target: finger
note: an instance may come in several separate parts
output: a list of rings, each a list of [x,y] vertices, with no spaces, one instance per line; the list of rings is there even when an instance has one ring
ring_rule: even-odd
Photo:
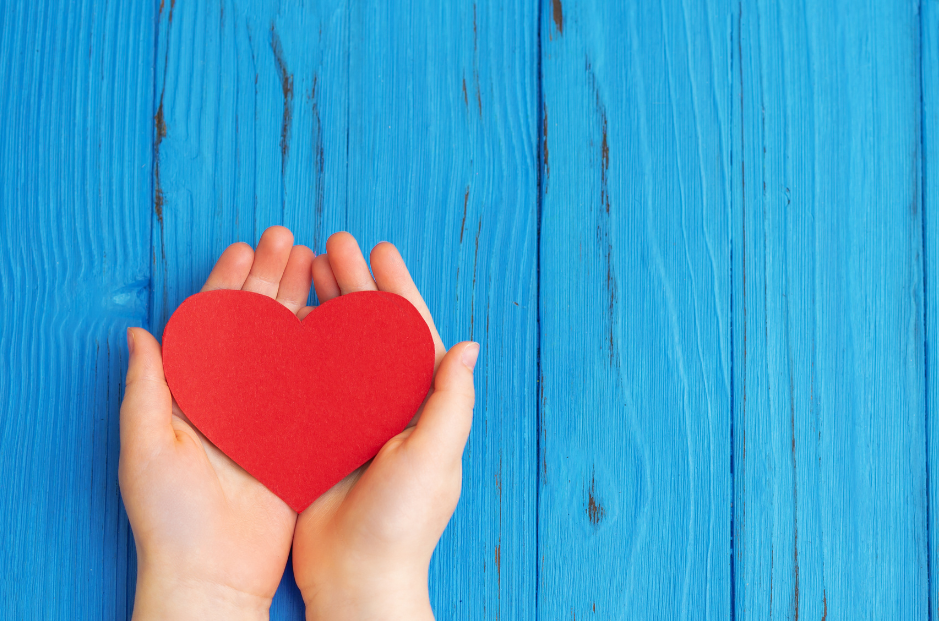
[[[370,261],[375,280],[379,290],[394,293],[407,299],[420,313],[429,327],[434,341],[436,353],[436,363],[439,364],[446,352],[445,348],[435,326],[430,312],[412,279],[403,260],[395,246],[388,242],[381,242],[373,248],[370,257]]]
[[[263,233],[254,256],[254,261],[242,290],[249,291],[262,294],[272,298],[276,296],[281,278],[288,261],[293,243],[293,234],[283,226],[272,226]]]
[[[330,265],[329,257],[324,253],[314,258],[312,266],[312,273],[313,283],[317,298],[320,304],[326,302],[340,295],[340,289]]]
[[[420,452],[429,451],[438,463],[459,462],[470,431],[475,395],[473,380],[473,371],[479,351],[479,344],[472,342],[463,342],[450,349],[440,364],[434,379],[434,391],[425,404],[420,419],[407,441]]]
[[[303,321],[309,313],[313,311],[315,307],[311,306],[305,306],[296,313],[299,320]]]
[[[312,279],[312,265],[314,258],[312,250],[302,245],[295,245],[290,251],[289,258],[280,281],[276,300],[295,313],[305,306],[309,296]]]
[[[171,441],[174,436],[171,424],[172,410],[172,398],[164,376],[160,344],[147,331],[140,328],[129,328],[128,333],[128,350],[130,355],[126,380],[125,392],[120,413],[120,433],[121,447],[126,448],[137,446],[158,446],[162,443]]]
[[[329,237],[326,244],[328,259],[337,283],[342,294],[360,291],[375,291],[377,288],[360,249],[356,241],[352,235],[346,232],[338,232]]]
[[[202,292],[223,289],[232,289],[237,290],[242,288],[254,261],[254,252],[248,244],[240,242],[231,245],[222,253],[202,288]]]

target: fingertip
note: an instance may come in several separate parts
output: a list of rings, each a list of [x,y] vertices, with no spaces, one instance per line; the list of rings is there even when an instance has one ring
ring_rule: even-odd
[[[464,341],[452,346],[446,353],[438,369],[435,379],[435,391],[448,386],[457,387],[463,380],[465,371],[469,371],[471,377],[477,361],[480,349],[479,343],[472,341]]]
[[[133,345],[136,346],[139,342],[147,339],[148,337],[154,341],[156,340],[148,331],[142,328],[132,326],[127,328],[128,339],[133,341]]]
[[[127,332],[130,355],[120,416],[120,431],[122,454],[131,443],[138,448],[145,446],[156,446],[148,443],[160,438],[167,439],[172,437],[170,424],[172,409],[172,397],[164,376],[160,344],[156,340],[149,332],[141,328],[129,328]]]
[[[375,280],[380,290],[399,294],[410,299],[420,297],[418,290],[398,249],[391,242],[381,242],[372,249],[369,259],[371,269],[375,276]]]
[[[339,231],[330,235],[327,239],[326,244],[327,252],[329,252],[330,248],[338,245],[342,245],[350,243],[354,243],[357,248],[358,246],[357,240],[348,231]]]
[[[271,297],[276,297],[280,283],[289,260],[293,246],[293,235],[290,230],[282,226],[272,226],[265,230],[260,239],[250,271],[243,284],[242,289]]]
[[[382,290],[405,289],[412,288],[416,291],[415,287],[400,252],[392,243],[384,241],[377,244],[370,253],[369,261],[378,283]]]
[[[289,248],[293,246],[294,237],[292,231],[285,227],[280,225],[275,225],[267,228],[261,236],[261,240],[267,241],[273,248]],[[259,246],[261,245],[259,240]]]
[[[443,358],[434,379],[434,388],[425,405],[410,440],[440,455],[448,455],[457,460],[462,453],[471,428],[475,401],[475,393],[472,370],[480,348],[476,342],[462,342],[452,347]]]
[[[455,345],[448,350],[441,361],[434,378],[434,394],[452,392],[467,396],[472,400],[475,395],[473,376],[473,371],[479,351],[479,344],[471,341],[465,341]]]
[[[480,349],[479,343],[473,342],[468,342],[463,348],[460,357],[461,361],[471,372],[473,371],[477,361]]]
[[[130,358],[127,381],[129,382],[141,375],[151,375],[163,377],[162,366],[162,357],[161,346],[149,332],[141,328],[131,327],[127,329],[127,339]]]
[[[326,246],[329,263],[341,294],[363,291],[376,291],[377,287],[359,246],[354,237],[345,231],[332,234],[327,241]]]
[[[298,244],[293,246],[291,252],[297,255],[298,259],[303,259],[301,260],[312,262],[316,255],[315,255],[314,251],[307,246],[302,244]]]
[[[202,291],[209,291],[221,289],[240,289],[247,278],[253,263],[255,254],[251,246],[243,242],[238,242],[228,246],[220,256],[203,286]]]
[[[376,258],[397,259],[403,263],[400,253],[393,243],[386,241],[382,241],[374,246],[370,254],[370,261],[374,261]]]
[[[228,256],[233,266],[238,266],[245,267],[249,269],[254,260],[254,251],[250,245],[244,242],[236,242],[227,247],[221,256]]]
[[[280,280],[276,300],[295,313],[305,305],[309,296],[312,279],[312,271],[311,266],[314,259],[314,253],[307,246],[297,245],[291,248],[287,264]]]
[[[334,258],[338,258],[343,261],[353,260],[359,257],[364,264],[364,257],[358,242],[354,236],[348,232],[344,231],[339,231],[329,236],[326,243],[326,254]],[[336,265],[332,267],[336,272]]]

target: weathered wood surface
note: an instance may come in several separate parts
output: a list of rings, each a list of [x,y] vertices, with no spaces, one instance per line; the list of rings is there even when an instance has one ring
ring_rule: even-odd
[[[124,343],[126,326],[146,324],[150,274],[150,203],[154,12],[146,3],[128,2],[105,4],[88,0],[77,2],[0,2],[0,411],[0,617],[7,619],[121,618],[129,615],[134,587],[127,582],[134,544],[121,504],[117,484],[118,416],[126,358]]]
[[[732,22],[733,152],[734,404],[736,613],[751,618],[926,619],[929,589],[925,431],[920,121],[919,19],[916,2],[877,3],[865,6],[842,2],[790,6],[760,1],[741,4]]]
[[[939,577],[939,549],[936,538],[939,533],[939,437],[939,298],[936,293],[939,289],[939,0],[928,0],[920,5],[921,61],[922,145],[921,211],[923,236],[924,292],[923,299],[925,322],[924,335],[926,383],[924,399],[926,407],[927,476],[928,494],[926,510],[929,563],[927,572],[929,619],[939,619],[939,594],[937,588]]]
[[[542,21],[545,127],[541,259],[541,361],[543,389],[539,527],[540,555],[544,557],[538,607],[544,619],[625,618],[637,610],[650,619],[727,618],[731,609],[731,369],[729,156],[726,150],[730,117],[727,87],[727,15],[701,4],[570,2],[548,6]]]
[[[535,553],[537,322],[537,39],[535,10],[521,2],[448,5],[429,1],[394,10],[381,1],[358,6],[347,3],[195,3],[179,0],[161,11],[156,80],[156,142],[152,328],[157,335],[174,308],[198,288],[222,248],[238,240],[256,241],[266,226],[284,224],[296,232],[296,240],[320,253],[330,232],[349,229],[366,250],[385,238],[399,246],[447,344],[472,337],[484,343],[477,373],[478,405],[466,459],[464,492],[459,508],[438,549],[432,571],[433,603],[443,619],[476,615],[526,618],[534,615]],[[288,574],[274,605],[274,618],[296,618],[303,606]]]
[[[431,593],[438,618],[935,619],[937,610],[939,463],[939,312],[939,1],[882,2],[723,0],[629,3],[589,0],[381,3],[152,0],[148,3],[30,2],[0,1],[0,364],[0,615],[4,618],[125,618],[132,607],[136,557],[116,484],[117,418],[125,362],[124,327],[141,324],[159,335],[174,307],[198,288],[222,249],[238,239],[254,243],[267,226],[284,223],[317,252],[333,230],[349,229],[366,249],[385,238],[400,247],[447,343],[474,337],[483,347],[477,374],[478,405],[464,466],[464,494],[431,566]],[[273,606],[272,619],[301,619],[303,607],[289,568]]]

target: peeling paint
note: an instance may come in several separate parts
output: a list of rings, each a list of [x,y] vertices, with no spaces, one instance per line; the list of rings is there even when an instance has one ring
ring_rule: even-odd
[[[271,46],[280,79],[283,98],[283,110],[280,145],[282,156],[282,173],[288,156],[292,118],[293,92],[293,74],[288,71],[285,61],[280,39],[272,22],[271,27]]]
[[[600,524],[605,517],[605,508],[597,499],[595,485],[595,478],[592,474],[590,486],[588,493],[587,513],[590,523],[596,526]]]
[[[561,0],[552,0],[553,7],[553,19],[556,26],[559,34],[563,34],[563,24],[564,20],[563,15],[563,10]]]

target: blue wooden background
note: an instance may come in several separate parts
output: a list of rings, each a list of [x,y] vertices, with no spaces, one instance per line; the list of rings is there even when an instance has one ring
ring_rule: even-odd
[[[136,555],[117,486],[118,415],[126,357],[124,328],[138,324],[159,335],[174,307],[198,288],[221,250],[238,239],[255,243],[266,226],[283,223],[317,252],[335,230],[350,230],[366,248],[386,238],[399,246],[448,344],[468,337],[482,342],[474,426],[466,453],[463,497],[432,564],[430,593],[439,619],[939,619],[939,383],[937,290],[939,270],[939,0],[672,0],[294,1],[204,0],[0,0],[0,618],[128,618],[133,602]],[[302,604],[288,568],[271,613],[274,619],[302,619]]]

